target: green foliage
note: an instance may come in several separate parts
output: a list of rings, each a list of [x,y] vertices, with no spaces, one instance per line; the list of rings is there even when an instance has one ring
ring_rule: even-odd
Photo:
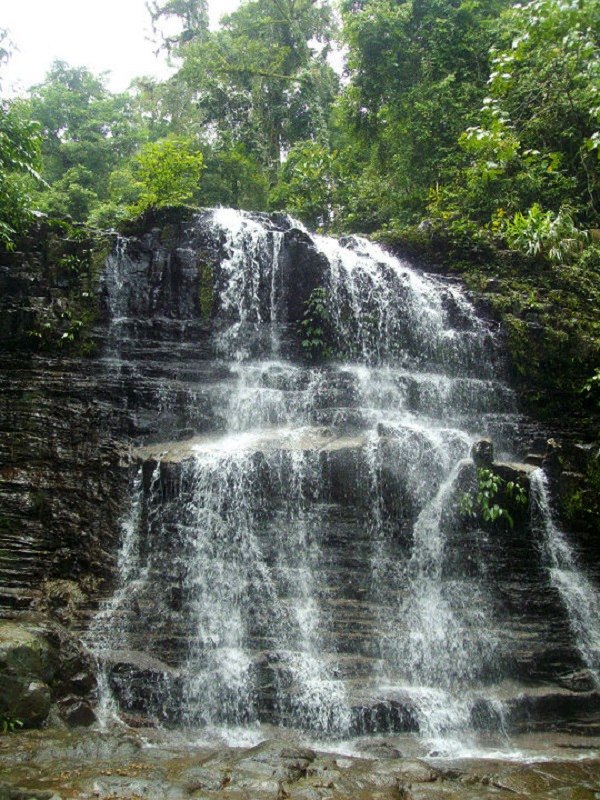
[[[209,322],[213,313],[214,297],[213,275],[211,265],[209,262],[200,261],[198,267],[199,271],[198,292],[198,298],[200,309],[200,314],[203,321]]]
[[[598,318],[600,303],[600,246],[589,245],[570,261],[557,264],[533,259],[529,261],[518,255],[504,258],[499,254],[492,260],[479,273],[469,264],[466,275],[473,289],[486,292],[489,276],[493,276],[493,290],[487,294],[489,304],[503,322],[523,404],[541,416],[563,418],[566,412],[572,420],[589,418],[592,428],[598,429],[591,416],[596,408],[595,383],[591,382],[589,391],[581,391],[584,384],[593,376],[600,361],[600,322]]]
[[[29,118],[36,121],[41,128],[43,165],[42,175],[48,185],[35,191],[35,200],[39,209],[54,215],[69,215],[75,222],[86,222],[97,207],[109,201],[109,176],[120,164],[124,163],[148,137],[144,121],[135,108],[132,98],[125,94],[112,95],[106,88],[104,76],[97,77],[85,68],[74,68],[58,60],[53,65],[44,82],[32,88],[28,109]]]
[[[503,232],[509,245],[513,248],[519,250],[527,255],[537,257],[546,256],[550,262],[559,264],[572,258],[583,249],[584,242],[588,239],[586,232],[578,230],[573,220],[572,210],[562,207],[557,214],[550,211],[543,212],[539,204],[535,203],[525,214],[519,211],[515,213],[512,219],[504,223]]]
[[[358,3],[346,3],[344,7],[344,35],[349,48],[349,65],[353,79],[344,96],[346,124],[352,126],[356,135],[370,151],[368,171],[390,186],[373,201],[383,206],[387,224],[403,225],[422,216],[430,189],[450,171],[464,162],[457,143],[460,133],[469,125],[484,97],[489,48],[492,42],[491,22],[506,3],[501,0],[485,0],[448,3],[444,0],[427,0],[396,3],[391,0],[369,0]]]
[[[598,227],[600,105],[599,4],[588,0],[537,0],[513,5],[502,0],[477,2],[363,0],[343,5],[344,34],[347,44],[350,81],[339,102],[332,142],[342,133],[345,147],[336,146],[338,153],[352,152],[352,164],[344,178],[351,190],[338,198],[339,217],[347,229],[398,231],[427,215],[436,231],[445,232],[456,242],[506,242],[524,252],[559,263],[577,258],[586,227]]]
[[[192,139],[172,136],[155,142],[148,142],[127,162],[111,174],[109,180],[110,200],[95,207],[91,215],[91,221],[98,225],[117,225],[126,219],[151,209],[192,203],[198,198],[204,165],[203,156]]]
[[[596,407],[600,410],[600,368],[596,368],[593,375],[587,379],[582,388],[582,392],[586,395],[588,399],[595,403]]]
[[[5,735],[15,732],[18,728],[23,728],[23,721],[8,712],[0,712],[0,734]]]
[[[163,83],[140,77],[129,94],[110,94],[103,78],[58,61],[27,101],[0,102],[0,242],[8,247],[32,219],[32,208],[105,227],[122,225],[132,214],[170,204],[230,205],[248,209],[283,208],[315,228],[365,232],[462,273],[471,288],[487,293],[492,309],[502,321],[524,403],[539,414],[563,413],[563,408],[588,415],[598,407],[600,348],[600,258],[599,237],[600,89],[600,4],[594,0],[345,0],[341,5],[346,63],[342,90],[328,60],[339,27],[328,0],[247,0],[215,30],[209,30],[206,0],[149,0],[148,7],[158,39],[178,69]],[[85,300],[73,291],[67,305],[36,321],[34,337],[45,346],[60,340],[65,348],[82,342],[87,324]],[[315,294],[302,325],[306,354],[317,359],[330,354],[326,299]],[[0,28],[0,63],[10,54],[6,34]],[[207,283],[202,313],[211,313]]]
[[[305,305],[304,319],[300,322],[302,335],[302,346],[306,355],[311,361],[319,362],[332,356],[332,325],[330,313],[327,307],[327,291],[322,287],[316,287],[312,291]]]
[[[568,3],[561,0],[531,0],[526,4],[510,8],[502,18],[501,44],[495,52],[490,77],[491,102],[515,129],[526,153],[528,148],[546,162],[548,175],[558,170],[570,178],[572,195],[579,206],[585,204],[587,213],[597,211],[599,183],[598,162],[595,144],[600,123],[600,44],[596,35],[600,25],[600,9],[597,3],[589,0],[576,0]]]
[[[544,254],[557,262],[576,252],[582,239],[577,228],[597,222],[600,185],[598,150],[600,119],[600,47],[595,33],[600,25],[600,10],[597,3],[580,0],[568,3],[558,0],[532,0],[509,7],[501,16],[494,46],[490,51],[491,64],[486,97],[482,101],[478,124],[467,127],[459,142],[468,160],[467,167],[445,177],[443,212],[473,219],[496,234],[506,233],[510,244],[529,254]]]
[[[505,481],[492,470],[480,468],[477,471],[477,488],[475,493],[466,492],[461,495],[459,502],[459,511],[465,516],[475,519],[479,519],[489,523],[496,523],[503,520],[512,528],[514,524],[513,517],[505,506],[499,505],[498,496],[501,492],[516,505],[525,505],[527,501],[527,495],[526,491],[519,481]]]
[[[161,44],[169,53],[173,50],[177,52],[184,44],[194,39],[207,35],[209,22],[208,3],[204,0],[148,0],[146,5],[151,16],[154,32],[160,34]],[[179,22],[181,30],[176,33],[164,34],[159,31],[161,21],[165,19],[170,21],[174,19]]]
[[[173,137],[156,142],[147,143],[133,159],[132,170],[134,178],[133,187],[137,196],[136,202],[127,209],[133,214],[138,214],[147,210],[173,205],[181,205],[191,202],[198,190],[203,169],[203,155],[197,150],[194,142],[178,137]]]
[[[327,117],[337,86],[337,79],[326,59],[333,22],[332,11],[324,0],[250,0],[223,20],[221,29],[192,39],[177,50],[183,64],[179,76],[195,101],[204,123],[212,128],[213,138],[244,146],[273,176],[280,162],[282,152],[299,140],[317,137],[326,127]]]
[[[595,452],[592,451],[583,469],[579,465],[576,482],[569,486],[565,487],[561,493],[559,509],[564,516],[566,524],[578,530],[586,530],[597,536],[600,532],[600,450],[596,447]],[[566,469],[570,466],[567,460]]]
[[[267,173],[256,157],[241,144],[233,145],[222,141],[217,148],[208,144],[204,146],[204,164],[205,170],[202,178],[200,201],[203,206],[221,205],[250,210],[263,210],[267,207],[269,186]]]
[[[40,127],[28,118],[26,104],[18,100],[10,102],[0,99],[0,244],[9,250],[13,247],[16,236],[24,231],[32,219],[32,200],[30,195],[28,178],[33,184],[41,182],[38,172],[40,166]],[[9,59],[12,47],[5,29],[0,28],[0,65]]]
[[[36,256],[31,265],[32,277],[50,286],[50,293],[46,301],[33,307],[30,322],[26,334],[31,349],[46,352],[64,352],[87,355],[94,351],[94,343],[90,336],[91,326],[97,320],[98,279],[108,253],[109,239],[77,224],[62,219],[44,221],[38,224],[34,232],[35,244],[27,242],[25,252],[33,250]]]
[[[0,66],[6,63],[10,58],[12,51],[14,47],[13,43],[9,40],[9,33],[7,29],[0,27]]]
[[[273,208],[283,208],[299,218],[313,229],[327,227],[335,212],[336,193],[339,176],[337,154],[324,145],[309,141],[304,141],[296,144],[291,150],[280,172],[278,183],[271,193],[270,203]]]

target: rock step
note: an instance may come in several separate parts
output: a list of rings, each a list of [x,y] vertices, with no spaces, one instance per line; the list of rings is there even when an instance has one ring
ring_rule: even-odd
[[[321,707],[340,717],[353,733],[418,730],[420,717],[433,701],[447,706],[456,699],[437,690],[437,701],[428,688],[403,686],[401,677],[395,680],[393,675],[387,677],[388,689],[377,688],[377,679],[369,680],[381,665],[367,659],[351,659],[342,675],[329,673],[327,660],[319,666],[316,678],[302,659],[302,654],[249,653],[255,666],[248,688],[254,698],[257,691],[260,702],[255,709],[261,721],[286,725],[286,719],[304,719],[309,727],[321,725],[319,708],[314,698],[324,691],[331,702]],[[596,691],[575,692],[556,687],[498,686],[489,685],[462,697],[471,707],[471,724],[480,729],[519,731],[544,730],[569,730],[576,726],[592,730],[600,724],[600,693]],[[143,654],[119,653],[106,657],[111,667],[111,684],[116,692],[127,691],[121,701],[128,712],[148,712],[147,703],[158,703],[157,713],[169,715],[181,713],[182,700],[186,717],[202,719],[207,707],[206,687],[212,687],[223,696],[224,720],[235,721],[236,706],[230,704],[236,692],[229,697],[226,686],[220,686],[213,670],[195,673],[195,680],[189,689],[185,689],[185,674]],[[155,693],[160,686],[160,697]]]
[[[34,601],[39,598],[39,592],[28,587],[27,582],[23,582],[22,585],[17,587],[4,585],[1,573],[0,575],[0,611],[12,612],[30,609]]]

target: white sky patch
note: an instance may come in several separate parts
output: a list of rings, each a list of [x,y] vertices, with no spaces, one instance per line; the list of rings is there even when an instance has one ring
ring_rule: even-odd
[[[24,94],[31,85],[42,82],[53,61],[59,59],[74,67],[87,66],[93,73],[110,72],[108,87],[113,91],[125,90],[133,78],[143,76],[166,78],[170,73],[164,52],[155,56],[150,17],[145,7],[145,0],[2,0],[0,11],[0,27],[8,29],[11,40],[17,47],[8,63],[0,69],[2,95]],[[211,24],[215,25],[219,17],[237,8],[238,0],[210,0]]]

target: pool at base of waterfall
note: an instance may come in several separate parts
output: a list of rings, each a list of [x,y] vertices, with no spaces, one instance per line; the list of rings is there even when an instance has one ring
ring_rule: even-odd
[[[424,743],[412,736],[374,736],[333,744],[306,739],[293,732],[266,726],[253,728],[192,731],[138,730],[117,726],[103,730],[73,731],[50,729],[0,737],[0,798],[34,798],[41,800],[76,798],[174,800],[189,798],[248,798],[252,800],[349,800],[449,800],[513,800],[520,797],[535,800],[593,800],[600,797],[600,759],[595,739],[565,734],[530,734],[510,739],[455,743],[455,752],[424,751]]]

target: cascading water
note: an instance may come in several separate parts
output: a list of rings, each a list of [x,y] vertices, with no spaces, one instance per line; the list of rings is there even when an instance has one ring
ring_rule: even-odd
[[[551,583],[558,593],[573,631],[576,645],[586,666],[590,669],[596,686],[600,686],[600,596],[591,582],[579,565],[575,552],[553,518],[546,474],[540,469],[535,471],[531,478],[533,517],[534,529],[538,534],[541,553],[544,565],[548,571]]]
[[[417,730],[428,739],[467,734],[483,701],[501,718],[495,686],[505,678],[510,634],[485,561],[491,545],[483,531],[473,533],[468,548],[457,551],[455,479],[475,437],[490,434],[508,450],[514,421],[512,392],[497,376],[495,336],[451,281],[421,274],[366,240],[312,238],[291,220],[220,210],[202,215],[188,233],[183,259],[187,276],[199,270],[193,256],[212,251],[214,299],[210,333],[186,319],[167,319],[154,295],[136,285],[136,258],[122,243],[109,264],[107,297],[123,338],[118,358],[128,358],[127,373],[162,375],[159,390],[143,384],[161,416],[156,430],[178,427],[172,441],[152,441],[135,452],[137,468],[119,563],[119,586],[91,625],[89,639],[104,667],[105,685],[125,713],[191,727],[272,723],[340,737],[363,733]],[[334,356],[320,367],[299,358],[298,321],[313,288],[323,290]],[[161,366],[150,360],[147,337],[159,324],[170,331],[168,343],[160,345]],[[151,322],[131,323],[143,301],[154,309]],[[179,305],[191,319],[191,299],[179,290]]]

